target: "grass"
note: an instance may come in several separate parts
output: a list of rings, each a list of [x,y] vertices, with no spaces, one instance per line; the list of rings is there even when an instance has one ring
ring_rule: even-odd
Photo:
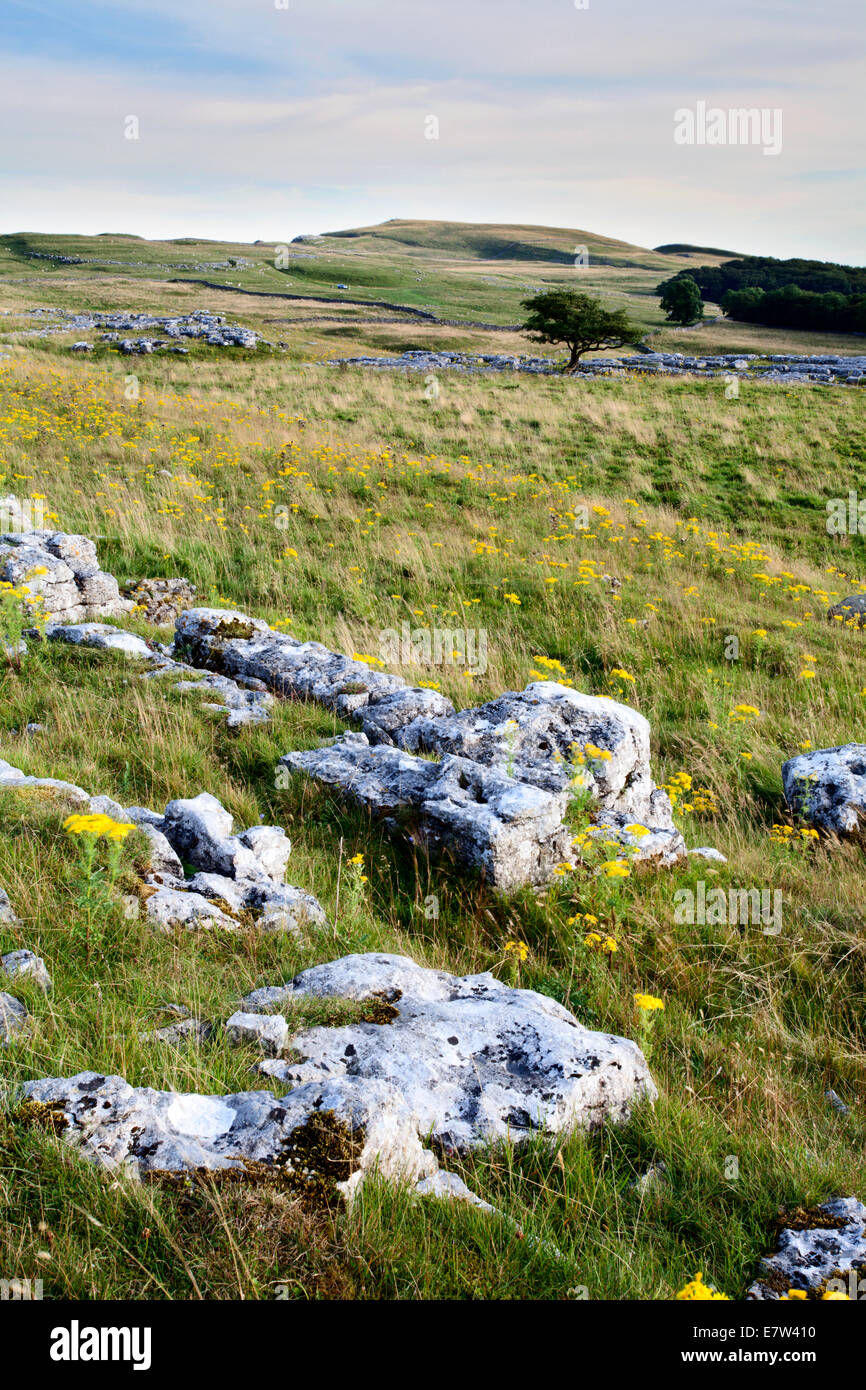
[[[668,1299],[696,1270],[733,1297],[742,1296],[772,1240],[778,1209],[865,1190],[866,982],[861,847],[778,841],[772,826],[788,822],[779,766],[804,746],[827,747],[861,737],[866,680],[862,633],[826,620],[827,605],[863,587],[863,537],[828,537],[825,502],[859,487],[866,437],[856,390],[751,384],[729,402],[722,381],[441,377],[438,402],[426,399],[423,379],[318,368],[305,323],[282,308],[286,356],[196,350],[187,358],[70,360],[62,339],[23,339],[13,314],[3,322],[9,360],[0,364],[0,490],[44,496],[59,528],[97,536],[101,562],[123,582],[182,573],[208,602],[230,604],[340,650],[376,657],[386,629],[470,629],[487,634],[487,669],[469,681],[460,665],[391,667],[412,680],[434,681],[462,707],[552,673],[587,692],[625,698],[651,720],[656,780],[688,771],[709,809],[678,812],[688,844],[715,844],[729,860],[613,882],[579,872],[510,899],[398,849],[361,815],[299,779],[282,788],[276,760],[344,727],[317,707],[280,703],[271,724],[230,732],[219,718],[114,655],[36,644],[21,669],[0,673],[0,755],[17,767],[160,810],[170,798],[212,791],[242,824],[281,823],[294,840],[289,879],[319,897],[333,919],[340,857],[363,853],[368,884],[342,896],[338,923],[295,940],[246,932],[161,935],[117,907],[88,942],[78,906],[79,874],[62,803],[6,791],[0,806],[0,877],[24,925],[0,928],[0,949],[28,947],[44,956],[55,980],[50,997],[21,987],[37,1029],[3,1056],[9,1113],[0,1131],[0,1274],[44,1278],[48,1298],[567,1298]],[[224,1093],[258,1086],[250,1054],[214,1040],[183,1052],[140,1040],[180,1004],[220,1025],[248,990],[349,952],[384,949],[459,973],[486,970],[561,1000],[588,1026],[635,1037],[634,991],[663,997],[647,1046],[661,1099],[625,1127],[549,1145],[480,1152],[454,1166],[503,1216],[494,1218],[371,1183],[351,1212],[306,1206],[291,1192],[265,1184],[137,1184],[89,1168],[53,1135],[16,1123],[12,1090],[19,1080],[95,1067],[136,1084]],[[172,309],[214,306],[259,327],[276,306],[157,282],[73,267],[55,271],[18,259],[4,294],[12,310],[43,301]],[[674,893],[703,879],[708,886],[775,888],[783,893],[783,931],[677,924]],[[620,947],[610,963],[585,946],[578,913],[596,915]],[[667,1184],[641,1196],[633,1180],[663,1160]],[[126,842],[120,892],[130,891],[138,846]],[[440,273],[431,253],[472,252],[466,245],[421,248],[418,263]],[[176,247],[178,258],[223,259],[223,247]],[[851,1107],[841,1118],[822,1099],[830,1087]],[[504,949],[516,937],[530,948],[519,967]],[[354,330],[362,341],[397,329],[358,323]],[[406,326],[417,343],[446,330]],[[424,915],[428,895],[438,896],[439,918]],[[133,616],[125,626],[167,638]],[[732,720],[738,703],[760,714]]]

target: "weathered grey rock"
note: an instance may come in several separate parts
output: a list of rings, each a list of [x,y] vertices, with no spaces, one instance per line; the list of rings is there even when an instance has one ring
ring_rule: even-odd
[[[650,724],[639,712],[610,698],[589,696],[554,682],[543,681],[530,683],[523,692],[508,692],[485,705],[464,710],[449,717],[416,720],[400,732],[399,745],[412,752],[452,753],[507,772],[510,776],[550,792],[562,792],[574,787],[589,790],[603,809],[622,812],[637,820],[673,829],[669,803],[664,821],[666,795],[651,804],[654,788],[650,766]],[[596,757],[585,750],[590,744],[609,757]]]
[[[139,1041],[146,1043],[163,1043],[179,1048],[191,1045],[201,1045],[209,1040],[213,1032],[213,1027],[209,1022],[190,1017],[188,1017],[153,1031],[140,1034]]]
[[[88,804],[90,799],[85,791],[73,784],[58,779],[27,776],[4,760],[0,759],[0,785],[16,789],[33,789],[37,794],[52,795],[60,801]]]
[[[41,598],[39,612],[49,621],[77,623],[130,612],[133,604],[120,596],[116,580],[100,570],[95,545],[86,537],[46,531],[19,531],[0,534],[0,578],[18,585],[25,584],[32,595]]]
[[[241,844],[250,849],[262,873],[278,883],[283,881],[291,851],[291,841],[280,827],[264,825],[258,825],[241,832],[237,837]]]
[[[346,1075],[358,1081],[389,1082],[411,1113],[420,1135],[431,1135],[444,1147],[459,1150],[498,1139],[518,1140],[540,1131],[553,1134],[627,1118],[635,1102],[657,1096],[643,1053],[632,1041],[584,1029],[559,1003],[533,991],[508,988],[489,974],[458,977],[420,967],[407,957],[384,954],[354,955],[305,971],[281,989],[256,991],[243,1001],[247,1009],[265,1011],[302,996],[380,999],[394,1002],[398,1013],[391,1022],[307,1029],[291,1038],[291,1050],[304,1060],[273,1060],[260,1063],[259,1070],[293,1086]]]
[[[364,734],[345,735],[328,748],[285,755],[279,762],[296,772],[303,772],[326,785],[338,787],[350,799],[383,817],[388,828],[424,845],[434,854],[451,853],[458,862],[482,871],[493,886],[508,891],[526,883],[543,884],[551,879],[555,865],[568,860],[572,836],[563,823],[568,801],[567,793],[551,794],[464,758],[448,757],[436,763],[387,745],[370,746]],[[407,825],[408,813],[414,813],[415,827]]]
[[[319,901],[311,894],[295,886],[284,884],[276,885],[273,890],[265,890],[261,885],[255,884],[250,894],[248,905],[258,912],[255,924],[259,930],[268,932],[299,931],[309,928],[323,927],[327,925],[327,916]]]
[[[702,846],[688,849],[688,855],[723,863],[727,863],[727,858],[718,850],[712,847]]]
[[[827,621],[861,629],[866,624],[866,594],[861,593],[844,598],[827,609]]]
[[[257,928],[264,931],[298,931],[306,927],[327,925],[327,918],[323,908],[314,896],[292,885],[261,879],[254,880],[232,879],[216,874],[197,873],[185,886],[207,898],[225,902],[235,911],[240,913],[245,910],[252,914]]]
[[[174,623],[179,612],[194,603],[195,587],[186,578],[146,578],[127,591],[126,596],[132,600],[138,615],[156,626],[166,626]]]
[[[10,978],[29,978],[47,993],[51,990],[52,980],[43,959],[28,949],[19,949],[0,956],[0,974]]]
[[[6,891],[0,886],[0,923],[13,925],[18,923],[18,919],[12,907]]]
[[[151,873],[172,880],[183,880],[184,876],[183,865],[166,837],[152,825],[145,822],[137,826],[139,833],[144,836],[148,843],[148,868]]]
[[[859,1278],[866,1278],[866,1207],[853,1197],[833,1199],[821,1205],[815,1213],[816,1225],[804,1230],[785,1228],[780,1232],[776,1252],[762,1259],[763,1273],[747,1292],[746,1298],[750,1300],[776,1300],[789,1289],[815,1290],[833,1276],[843,1279],[853,1271],[860,1271]],[[822,1213],[832,1219],[821,1226]]]
[[[276,881],[284,875],[291,847],[290,841],[279,827],[254,827],[238,836],[232,835],[233,819],[217,799],[208,793],[201,793],[196,798],[172,801],[166,808],[162,831],[175,851],[198,869],[230,878],[253,880],[261,878]]]
[[[165,656],[164,650],[155,650],[140,637],[107,624],[95,623],[71,623],[65,620],[46,624],[44,634],[47,639],[96,648],[117,650],[132,658],[147,661],[150,669],[143,673],[142,680],[169,675],[183,677],[172,687],[179,692],[214,692],[220,703],[206,703],[203,708],[226,714],[228,727],[236,727],[253,722],[268,722],[274,698],[263,689],[243,689],[239,683],[225,676],[194,668]]]
[[[470,1190],[458,1175],[447,1170],[439,1169],[429,1177],[423,1178],[415,1184],[414,1191],[418,1196],[463,1201],[487,1212],[495,1212],[495,1208]]]
[[[24,1005],[12,996],[7,993],[0,991],[0,1045],[7,1046],[16,1038],[25,1036],[31,1031],[32,1021]]]
[[[412,702],[402,706],[388,699],[398,691],[411,692],[414,708],[454,708],[442,697],[435,701],[436,692],[409,688],[401,677],[385,674],[362,662],[333,652],[316,642],[303,643],[287,634],[276,632],[265,623],[236,610],[197,608],[181,612],[176,623],[175,655],[234,677],[255,678],[280,696],[315,701],[345,717],[364,711],[365,726],[381,727],[383,735],[414,715]]]
[[[415,1183],[437,1171],[436,1157],[423,1147],[413,1120],[393,1088],[384,1083],[346,1077],[300,1086],[281,1099],[264,1090],[223,1096],[183,1094],[130,1087],[121,1077],[85,1072],[68,1079],[49,1078],[25,1084],[24,1111],[29,1101],[52,1108],[64,1123],[64,1139],[92,1161],[108,1169],[126,1168],[134,1177],[149,1172],[179,1172],[201,1168],[245,1170],[251,1163],[274,1165],[287,1180],[302,1189],[331,1186],[350,1200],[368,1172],[375,1170],[386,1179]]]
[[[156,890],[146,898],[146,916],[161,929],[168,931],[176,927],[183,927],[189,930],[210,929],[217,927],[232,931],[238,930],[238,923],[215,904],[199,894],[164,885],[153,885]]]
[[[236,1046],[252,1044],[269,1057],[279,1057],[285,1048],[289,1035],[289,1028],[286,1019],[277,1014],[263,1014],[239,1012],[232,1015],[225,1024],[225,1031],[230,1043]]]
[[[812,751],[797,756],[785,762],[782,767],[783,788],[788,804],[797,815],[823,830],[841,836],[855,836],[862,833],[862,825],[866,817],[866,744],[852,744]]]
[[[60,640],[71,644],[92,647],[104,650],[117,650],[130,657],[141,659],[148,658],[153,654],[144,639],[110,625],[97,623],[73,624],[50,623],[46,625],[45,635],[48,640]]]
[[[681,833],[675,828],[658,827],[654,824],[646,825],[628,815],[607,811],[603,811],[596,816],[595,823],[588,831],[589,837],[603,845],[608,842],[611,846],[608,857],[615,860],[621,854],[630,863],[651,865],[658,868],[673,866],[686,860],[686,847]],[[658,795],[668,802],[667,794],[659,791]],[[664,806],[659,818],[664,819]],[[617,850],[614,845],[622,847]]]
[[[842,1116],[846,1116],[850,1114],[850,1109],[837,1093],[833,1089],[829,1089],[824,1094],[824,1098],[827,1103],[834,1112]]]

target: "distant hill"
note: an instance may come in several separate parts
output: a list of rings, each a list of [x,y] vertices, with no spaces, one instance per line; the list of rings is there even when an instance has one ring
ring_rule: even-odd
[[[699,254],[730,258],[737,257],[742,253],[704,246],[699,246],[686,243],[672,243],[662,245],[653,249],[660,254],[673,255],[682,255]]]
[[[583,229],[567,229],[529,224],[488,224],[422,220],[392,219],[381,224],[324,233],[321,241],[332,242],[347,241],[371,250],[390,249],[427,256],[434,254],[466,260],[524,262],[553,265],[573,265],[576,254],[584,247],[595,264],[645,269],[659,263],[657,251]]]

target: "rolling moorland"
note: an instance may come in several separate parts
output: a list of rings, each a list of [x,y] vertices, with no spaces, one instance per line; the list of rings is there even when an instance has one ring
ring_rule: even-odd
[[[35,1028],[4,1048],[0,1142],[0,1273],[43,1278],[46,1298],[512,1298],[671,1299],[698,1271],[731,1298],[742,1298],[775,1240],[778,1218],[838,1195],[866,1195],[866,974],[861,845],[804,835],[783,798],[780,764],[800,752],[861,740],[866,690],[863,632],[827,619],[827,607],[866,588],[863,536],[827,534],[827,501],[860,489],[866,446],[861,390],[747,381],[731,400],[721,379],[440,374],[435,399],[416,376],[327,367],[330,358],[431,346],[473,352],[536,352],[517,328],[521,299],[537,287],[575,283],[624,304],[653,348],[685,352],[862,352],[862,338],[777,331],[725,321],[710,304],[700,327],[664,325],[653,286],[710,253],[659,253],[575,230],[396,222],[294,243],[281,270],[273,246],[26,234],[0,237],[0,493],[45,500],[53,527],[95,539],[101,566],[126,587],[148,577],[186,577],[202,604],[237,608],[294,635],[376,661],[385,629],[465,627],[487,634],[487,670],[388,664],[395,673],[436,686],[462,709],[543,677],[629,702],[650,720],[655,781],[682,789],[674,813],[689,846],[714,846],[727,858],[616,878],[575,869],[543,891],[499,895],[483,882],[400,849],[381,828],[310,782],[279,786],[277,759],[351,727],[315,704],[277,700],[270,722],[233,730],[200,699],[141,679],[123,655],[36,641],[0,672],[0,757],[19,769],[149,808],[208,790],[244,825],[283,825],[294,842],[287,876],[326,907],[328,926],[301,933],[158,932],[118,906],[135,881],[137,839],[123,842],[115,905],[93,921],[82,898],[80,848],[62,826],[70,808],[0,788],[0,877],[21,925],[0,924],[0,951],[35,950],[54,976],[50,994],[16,981]],[[184,1049],[144,1039],[182,1009],[221,1025],[249,991],[351,952],[392,951],[458,975],[484,971],[564,1003],[586,1027],[640,1040],[660,1095],[622,1126],[476,1151],[447,1162],[497,1213],[415,1197],[398,1186],[368,1180],[353,1205],[305,1200],[276,1182],[130,1182],[87,1165],[60,1137],[16,1118],[17,1083],[93,1069],[136,1085],[220,1095],[258,1087],[251,1049],[230,1047],[222,1033]],[[255,350],[190,342],[188,355],[120,356],[110,343],[73,355],[79,332],[38,334],[37,308],[184,314],[207,309],[262,335]],[[783,930],[676,923],[673,893],[698,884],[781,890]],[[348,1021],[359,1008],[306,999],[292,1004],[291,1026]],[[132,612],[119,625],[156,642],[172,637]],[[646,1018],[634,1005],[639,992],[664,1002]],[[600,952],[590,926],[615,940],[616,951]],[[589,267],[574,269],[576,247],[588,247]]]

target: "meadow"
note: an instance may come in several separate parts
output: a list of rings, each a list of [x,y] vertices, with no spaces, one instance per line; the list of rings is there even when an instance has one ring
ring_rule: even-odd
[[[728,860],[621,879],[567,872],[546,891],[508,897],[405,851],[326,792],[276,784],[276,759],[346,727],[316,706],[280,702],[272,723],[231,731],[193,695],[173,694],[117,656],[39,642],[0,672],[0,756],[18,768],[160,810],[170,798],[212,791],[243,824],[283,824],[294,841],[288,878],[323,901],[332,924],[301,936],[161,934],[115,910],[86,930],[76,845],[62,830],[63,808],[0,792],[0,879],[25,925],[0,928],[0,949],[33,948],[53,972],[53,993],[25,992],[37,1031],[5,1052],[0,1140],[0,1268],[44,1279],[47,1298],[514,1298],[669,1299],[699,1270],[730,1298],[741,1298],[773,1240],[778,1213],[866,1188],[866,953],[860,848],[805,837],[786,809],[779,767],[796,752],[859,740],[866,697],[863,633],[827,619],[827,606],[865,588],[863,537],[827,535],[825,502],[860,486],[866,436],[860,391],[746,382],[731,401],[721,380],[441,376],[434,401],[420,379],[315,364],[358,340],[375,349],[394,336],[486,351],[481,330],[310,321],[316,309],[62,266],[16,261],[0,281],[8,312],[0,331],[0,491],[46,500],[53,526],[96,538],[102,565],[126,585],[148,576],[186,576],[204,603],[237,607],[301,637],[377,661],[384,630],[460,628],[486,633],[488,668],[470,679],[460,665],[390,667],[439,688],[463,708],[543,676],[634,704],[652,723],[655,780],[681,789],[675,812],[689,845],[715,845]],[[461,974],[485,970],[560,1000],[590,1027],[641,1039],[661,1095],[623,1128],[478,1153],[452,1165],[504,1215],[493,1217],[370,1182],[352,1209],[312,1207],[278,1186],[197,1180],[170,1185],[104,1177],[46,1132],[15,1122],[15,1083],[95,1068],[140,1085],[219,1093],[256,1087],[251,1054],[215,1040],[183,1051],[141,1040],[177,1004],[221,1022],[248,990],[348,952],[383,949]],[[40,302],[75,307],[213,308],[287,343],[285,351],[192,348],[188,358],[69,357],[69,337],[25,338],[19,311]],[[678,925],[673,893],[697,885],[780,889],[784,929]],[[360,853],[364,869],[341,894],[336,918],[338,871]],[[664,1001],[649,1019],[633,1003],[640,991]],[[146,637],[170,638],[132,615],[124,625]],[[635,1180],[663,1162],[664,1182],[641,1188]],[[841,1116],[823,1098],[831,1088],[850,1108]],[[592,931],[614,938],[616,951],[601,953]],[[440,900],[437,920],[423,912],[431,892]],[[136,861],[128,844],[119,887]]]

